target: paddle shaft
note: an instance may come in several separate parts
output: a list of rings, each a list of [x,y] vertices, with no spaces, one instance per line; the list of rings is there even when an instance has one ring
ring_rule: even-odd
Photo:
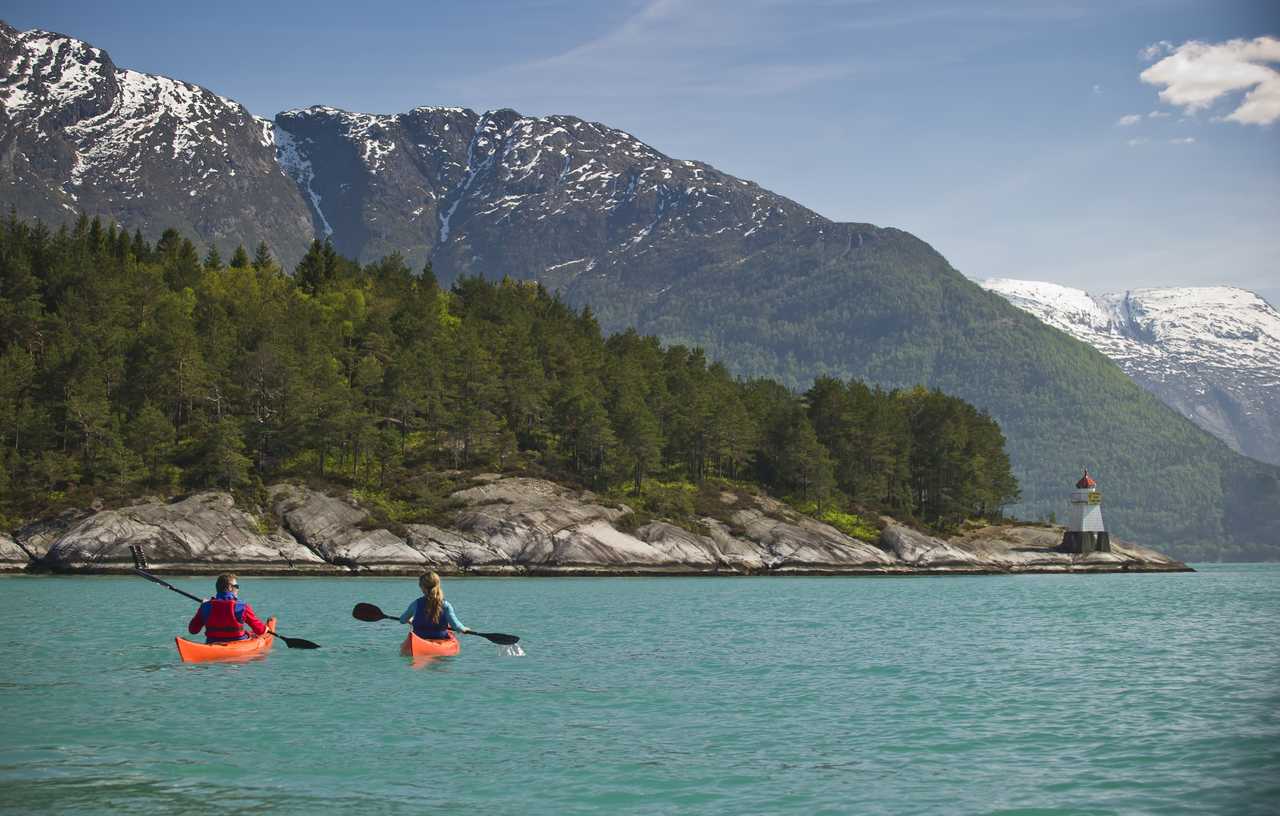
[[[359,603],[353,610],[353,616],[360,620],[371,622],[379,620],[390,620],[401,621],[398,617],[385,614],[373,604]],[[500,633],[488,633],[463,630],[463,634],[468,634],[484,638],[501,645],[512,645],[518,641],[519,637]],[[375,613],[379,617],[372,617]]]
[[[140,576],[165,587],[202,605],[206,600],[178,588],[159,578],[139,568],[135,568],[134,572]],[[284,641],[289,648],[319,648],[318,645],[304,639],[287,637],[277,632],[271,633]]]
[[[198,603],[203,604],[205,600],[178,588],[159,578],[141,569],[135,568],[133,572],[149,580],[159,584]]]

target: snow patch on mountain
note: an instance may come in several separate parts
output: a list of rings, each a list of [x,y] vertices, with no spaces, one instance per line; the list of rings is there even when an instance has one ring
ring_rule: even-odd
[[[238,125],[249,116],[241,105],[198,86],[165,77],[116,68],[103,51],[71,37],[35,30],[15,34],[17,47],[0,84],[0,100],[11,123],[37,141],[47,141],[52,130],[67,139],[72,150],[69,184],[73,189],[97,182],[124,189],[121,196],[126,200],[141,197],[137,183],[146,166],[160,150],[181,163],[183,182],[195,189],[213,174],[225,171],[235,176],[228,151],[229,125]]]
[[[1233,287],[1177,287],[1141,289],[1097,295],[1052,283],[992,278],[980,284],[1049,324],[1098,349],[1120,365],[1125,372],[1164,401],[1237,450],[1263,460],[1280,464],[1280,313],[1257,294]]]
[[[24,33],[20,41],[21,49],[7,68],[7,79],[0,93],[5,108],[11,111],[25,111],[41,108],[47,105],[61,105],[95,91],[102,74],[104,55],[102,51],[81,41],[44,31],[35,30]]]
[[[276,148],[276,155],[282,170],[289,177],[307,194],[318,217],[325,235],[330,237],[334,231],[323,212],[320,195],[313,189],[312,184],[315,176],[312,164],[302,151],[296,138],[285,129],[276,124],[272,128],[272,141]]]

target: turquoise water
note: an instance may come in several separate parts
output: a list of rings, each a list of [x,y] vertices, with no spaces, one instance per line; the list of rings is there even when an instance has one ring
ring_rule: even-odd
[[[1280,802],[1280,565],[1208,566],[1196,574],[921,578],[559,579],[445,579],[446,593],[467,626],[521,635],[525,656],[505,656],[485,640],[466,638],[461,655],[417,668],[396,653],[403,628],[393,622],[361,623],[349,617],[355,601],[369,601],[396,615],[417,594],[412,579],[241,579],[242,594],[260,613],[279,614],[281,633],[320,642],[321,651],[275,649],[265,660],[241,664],[180,665],[172,640],[192,612],[188,600],[134,577],[0,579],[0,812],[163,814],[200,811],[533,814],[598,813],[688,814],[937,813],[1276,813]],[[196,594],[208,594],[209,578],[172,579]],[[92,615],[114,636],[104,642],[82,623]]]

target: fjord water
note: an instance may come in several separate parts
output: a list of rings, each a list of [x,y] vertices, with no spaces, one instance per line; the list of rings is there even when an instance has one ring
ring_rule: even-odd
[[[171,813],[195,811],[544,814],[587,813],[1274,813],[1280,799],[1280,565],[1208,566],[1196,574],[921,578],[445,579],[445,591],[467,626],[522,635],[525,657],[505,656],[485,640],[466,638],[461,655],[416,667],[395,652],[404,627],[354,621],[349,609],[362,599],[397,615],[417,593],[412,579],[241,579],[242,594],[259,612],[279,615],[281,633],[320,642],[318,651],[288,650],[280,641],[267,659],[243,664],[180,665],[172,638],[184,629],[192,605],[165,589],[128,576],[0,579],[0,812]],[[174,582],[204,596],[212,579],[191,577]]]

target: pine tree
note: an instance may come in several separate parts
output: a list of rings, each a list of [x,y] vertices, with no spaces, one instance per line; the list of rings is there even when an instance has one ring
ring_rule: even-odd
[[[194,245],[189,239],[181,239],[175,247],[168,247],[163,251],[165,280],[174,291],[181,291],[185,288],[195,289],[200,279],[201,265]],[[166,240],[162,235],[162,243]]]
[[[129,426],[127,434],[129,447],[146,463],[152,482],[156,480],[161,458],[167,456],[173,446],[176,433],[174,426],[159,408],[152,402],[146,401]]]
[[[140,231],[135,229],[132,240],[131,247],[131,252],[135,259],[140,263],[148,263],[152,261],[152,254],[151,249],[144,239]]]
[[[193,469],[193,477],[197,484],[222,487],[229,490],[250,482],[250,460],[243,453],[245,446],[238,421],[232,417],[225,417],[208,426],[201,439]]]
[[[660,461],[662,449],[662,439],[656,418],[642,399],[623,396],[618,407],[610,417],[612,424],[616,431],[622,462],[627,466],[633,481],[633,489],[636,495],[641,494],[643,477]]]
[[[223,264],[220,254],[215,245],[210,245],[203,262],[204,268],[210,270],[218,270],[222,268]]]
[[[302,290],[313,295],[319,291],[324,282],[323,246],[318,239],[314,239],[306,253],[295,269],[294,279]]]
[[[269,248],[265,241],[258,243],[252,264],[255,269],[261,271],[275,264]]]
[[[230,268],[242,269],[250,267],[250,261],[243,245],[238,245],[229,264]]]

